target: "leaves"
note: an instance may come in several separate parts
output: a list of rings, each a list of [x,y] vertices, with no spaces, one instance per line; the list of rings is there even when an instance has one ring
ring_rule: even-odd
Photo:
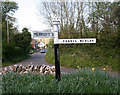
[[[9,2],[3,1],[5,2],[0,2],[1,4],[2,10],[2,14],[5,19],[8,12],[9,15],[13,15],[14,12],[15,14],[15,12],[18,8],[18,4],[15,2],[11,2],[7,1]]]
[[[32,40],[31,35],[27,28],[23,28],[23,32],[21,33],[16,34],[14,38],[14,39],[16,46],[21,47],[25,50],[28,50],[26,49],[30,48],[31,38]]]

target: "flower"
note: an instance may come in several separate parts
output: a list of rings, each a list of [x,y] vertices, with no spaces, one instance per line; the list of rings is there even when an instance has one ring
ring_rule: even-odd
[[[96,68],[92,68],[92,71],[96,70],[94,69]]]
[[[104,71],[106,68],[103,68]]]
[[[76,67],[79,68],[79,66]]]

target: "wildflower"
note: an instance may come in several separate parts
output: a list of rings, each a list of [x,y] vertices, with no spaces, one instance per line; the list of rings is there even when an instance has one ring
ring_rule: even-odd
[[[76,67],[79,68],[79,66]]]
[[[81,68],[82,67],[78,68],[81,69]]]
[[[103,68],[104,71],[106,68]]]
[[[92,71],[96,70],[94,69],[96,68],[92,68]]]

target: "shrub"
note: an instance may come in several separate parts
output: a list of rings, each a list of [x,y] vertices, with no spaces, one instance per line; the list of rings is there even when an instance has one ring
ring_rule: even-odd
[[[31,48],[30,44],[31,42],[31,35],[28,30],[27,28],[23,28],[22,32],[23,31],[24,32],[16,34],[14,38],[15,44],[17,47],[20,47],[24,49],[24,53],[26,54],[27,53],[28,54]]]
[[[48,50],[45,57],[46,57],[46,61],[49,63],[54,64],[55,62],[54,50],[52,49],[48,49]]]
[[[10,44],[7,43],[5,44],[3,44],[2,56],[2,60],[3,62],[10,61],[16,63],[14,62],[18,62],[18,59],[20,61],[21,60],[25,58],[27,58],[25,57],[29,54],[25,53],[27,54],[24,53],[24,49],[20,47],[14,47],[14,45],[13,45],[9,43]]]
[[[15,47],[14,57],[24,56],[22,55],[24,55],[24,49],[20,47]]]
[[[3,47],[2,50],[3,48],[2,52],[2,56],[3,56],[2,60],[5,61],[11,61],[14,56],[14,54],[15,50],[14,45],[13,45],[10,43],[3,43]]]
[[[48,45],[49,48],[53,48],[54,46],[54,41],[55,40],[51,39]]]

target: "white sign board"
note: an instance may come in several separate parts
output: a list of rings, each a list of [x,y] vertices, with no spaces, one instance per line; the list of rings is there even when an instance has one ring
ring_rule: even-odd
[[[56,43],[59,44],[69,44],[82,43],[96,43],[96,39],[94,38],[82,38],[80,39],[58,39]]]
[[[34,30],[33,34],[33,38],[49,38],[54,37],[54,33],[50,32],[35,32]]]

